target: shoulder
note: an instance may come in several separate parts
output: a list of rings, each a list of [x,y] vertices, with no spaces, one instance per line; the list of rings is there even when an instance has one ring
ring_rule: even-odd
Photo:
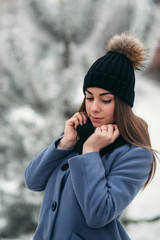
[[[150,169],[153,161],[153,155],[151,151],[145,148],[139,147],[130,144],[126,144],[122,146],[118,148],[117,148],[110,154],[109,155],[106,159],[111,168],[112,167],[118,167],[122,166],[127,168],[131,167],[132,169],[133,167],[140,168],[142,167],[143,169],[145,168]]]
[[[110,158],[114,158],[116,157],[120,158],[126,155],[133,156],[131,155],[136,156],[141,156],[153,158],[153,156],[152,152],[148,149],[136,146],[130,144],[126,144],[122,146],[115,149],[109,156]]]

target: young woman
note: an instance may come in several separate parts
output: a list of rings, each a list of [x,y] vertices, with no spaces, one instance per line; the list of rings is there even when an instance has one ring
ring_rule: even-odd
[[[26,169],[25,176],[26,185],[30,190],[39,191],[45,190],[38,225],[33,240],[126,240],[130,239],[121,223],[119,219],[124,209],[129,205],[141,188],[145,187],[154,175],[156,167],[155,154],[151,146],[146,123],[132,112],[132,108],[134,101],[134,93],[135,77],[134,70],[140,67],[144,58],[145,54],[144,46],[140,40],[131,35],[123,33],[124,34],[114,36],[109,42],[107,46],[107,53],[93,64],[85,77],[83,88],[85,98],[79,111],[65,123],[64,135],[57,139],[49,146],[36,156],[35,156]]]

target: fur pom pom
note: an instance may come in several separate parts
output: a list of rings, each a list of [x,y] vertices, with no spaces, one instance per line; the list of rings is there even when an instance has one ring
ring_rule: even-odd
[[[141,66],[144,59],[146,55],[146,51],[144,46],[142,42],[137,38],[134,35],[126,33],[121,33],[123,34],[113,36],[109,41],[107,45],[107,51],[112,51],[117,52],[121,54],[124,54],[132,63],[134,69],[139,69],[140,65]]]

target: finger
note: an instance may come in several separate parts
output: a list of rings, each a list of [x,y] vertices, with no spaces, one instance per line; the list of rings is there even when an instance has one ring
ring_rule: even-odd
[[[116,139],[120,134],[118,127],[116,126],[114,131],[113,134],[114,138]]]
[[[83,119],[83,115],[81,113],[77,113],[77,117],[79,122],[79,124],[83,125],[84,121]]]
[[[73,116],[76,117],[78,120],[80,125],[81,124],[82,126],[83,122],[83,117],[81,113],[79,112],[78,112]]]
[[[68,122],[68,123],[70,126],[74,126],[75,129],[77,129],[77,127],[80,123],[77,117],[75,116],[76,117],[72,117]]]
[[[74,124],[74,128],[77,129],[78,125],[82,123],[80,122],[79,118],[76,118]]]
[[[87,113],[83,112],[79,112],[78,115],[79,118],[80,116],[80,124],[86,124],[87,122]]]
[[[100,127],[102,136],[106,136],[107,135],[107,131],[108,129],[107,125],[103,125]]]
[[[108,138],[108,134],[107,130],[103,129],[101,132],[102,137],[103,136],[107,136]]]
[[[115,124],[113,124],[113,128],[115,129],[112,130],[118,129],[118,126]]]
[[[114,125],[112,124],[108,124],[107,126],[107,130],[109,134],[113,134],[113,133],[115,129]]]
[[[84,112],[80,112],[80,114],[82,118],[82,124],[86,124],[87,122],[87,114]]]
[[[103,136],[107,136],[108,141],[110,138],[111,141],[115,139],[113,135],[115,127],[114,128],[113,124],[108,124],[107,126],[107,130],[105,129],[102,130],[102,134]]]
[[[95,130],[95,134],[101,134],[102,131],[100,127],[97,127]]]
[[[88,116],[86,112],[83,112],[84,121],[85,125],[87,122]]]
[[[103,125],[99,128],[101,128],[101,130],[108,130],[108,126],[107,125]]]

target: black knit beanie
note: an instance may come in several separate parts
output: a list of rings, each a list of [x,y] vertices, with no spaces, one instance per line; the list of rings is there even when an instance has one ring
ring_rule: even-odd
[[[132,35],[127,33],[123,33],[120,35],[116,35],[112,37],[108,43],[107,48],[107,54],[101,57],[91,66],[86,75],[84,80],[83,89],[84,94],[85,90],[90,87],[98,87],[109,91],[113,94],[117,96],[128,104],[133,108],[134,99],[135,91],[134,93],[135,81],[135,69],[139,69],[145,56],[145,51],[143,43],[138,39]]]

